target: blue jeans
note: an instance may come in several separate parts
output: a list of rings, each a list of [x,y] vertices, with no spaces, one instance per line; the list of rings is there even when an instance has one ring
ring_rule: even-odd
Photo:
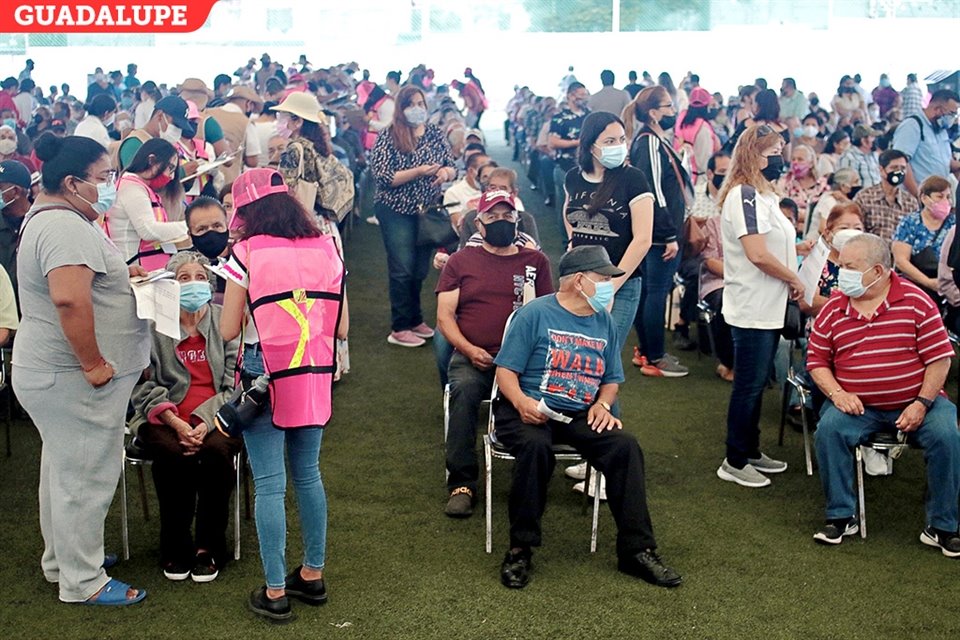
[[[423,282],[429,271],[431,257],[433,250],[430,246],[417,246],[418,219],[416,214],[407,215],[401,214],[382,204],[375,205],[375,215],[379,222],[387,257],[392,331],[402,331],[412,329],[423,322],[420,296]]]
[[[616,353],[622,355],[623,348],[637,312],[641,291],[641,277],[628,279],[615,295],[613,306],[610,312],[617,329],[617,336]],[[619,397],[610,410],[615,417],[620,417]]]
[[[268,588],[284,589],[287,572],[285,560],[286,538],[285,496],[287,483],[284,456],[285,448],[297,498],[304,551],[303,565],[316,569],[324,568],[327,521],[327,502],[318,464],[323,429],[317,428],[277,429],[272,422],[272,413],[268,408],[243,433],[255,486],[255,516],[261,559]]]
[[[779,330],[731,327],[734,353],[734,379],[727,416],[726,458],[729,464],[737,468],[742,468],[748,463],[748,459],[760,458],[759,429],[763,393],[770,377],[774,355],[780,336]]]
[[[441,390],[444,389],[448,381],[448,369],[451,358],[454,352],[454,346],[443,336],[441,332],[437,329],[431,341],[439,374]]]
[[[640,352],[651,362],[659,361],[665,354],[665,315],[668,295],[673,288],[673,280],[680,263],[680,254],[665,262],[663,258],[665,245],[653,245],[641,264],[642,276],[642,285],[638,311],[634,323],[637,332]]]
[[[538,177],[539,181],[539,185],[543,192],[545,197],[555,197],[554,167],[555,165],[553,159],[546,155],[542,155],[539,159],[540,164]]]
[[[854,489],[854,448],[867,440],[870,435],[879,432],[896,433],[894,425],[901,411],[884,411],[866,407],[863,416],[851,416],[840,411],[828,400],[824,405],[815,435],[815,445],[821,480],[826,499],[826,519],[840,519],[856,515],[856,497]],[[938,395],[919,429],[908,436],[908,442],[923,448],[927,471],[926,525],[954,533],[958,526],[958,494],[960,490],[960,432],[957,427],[957,407],[945,398]]]

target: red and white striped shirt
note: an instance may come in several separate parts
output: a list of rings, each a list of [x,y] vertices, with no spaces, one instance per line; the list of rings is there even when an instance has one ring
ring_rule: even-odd
[[[844,391],[857,395],[866,406],[884,410],[902,409],[917,397],[922,386],[926,366],[939,359],[953,357],[954,353],[936,306],[916,285],[892,273],[888,294],[871,319],[865,318],[853,308],[848,297],[838,291],[833,294],[816,318],[809,338],[807,358],[807,371],[823,368],[830,369]]]

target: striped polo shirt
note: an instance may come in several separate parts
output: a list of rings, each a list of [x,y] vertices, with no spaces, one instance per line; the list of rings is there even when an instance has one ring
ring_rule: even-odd
[[[865,406],[883,410],[899,410],[911,403],[919,394],[927,365],[942,358],[952,357],[954,353],[936,306],[916,285],[891,272],[890,290],[872,318],[867,319],[853,308],[848,297],[838,291],[833,294],[816,318],[809,338],[806,368],[810,371],[820,368],[830,369],[844,391],[857,395]]]

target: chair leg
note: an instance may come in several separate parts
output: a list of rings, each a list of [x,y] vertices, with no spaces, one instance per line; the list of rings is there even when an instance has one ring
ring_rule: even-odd
[[[587,463],[585,471],[584,490],[584,496],[581,511],[582,516],[586,514],[589,503],[589,488],[591,485],[595,471],[589,463]]]
[[[145,521],[149,521],[149,515],[148,502],[143,468],[145,467],[142,463],[137,466],[138,481],[140,492],[142,508]]]
[[[235,542],[234,547],[234,559],[238,561],[240,558],[240,538],[241,534],[240,519],[240,479],[241,455],[238,451],[233,460],[235,475],[234,508],[234,520],[235,524],[234,529]]]
[[[867,537],[867,526],[865,508],[865,501],[862,454],[859,446],[855,446],[856,477],[858,497],[859,515],[859,521],[860,535],[863,540]]]
[[[243,475],[244,501],[244,514],[245,520],[249,521],[251,518],[251,500],[250,475],[245,456],[243,456],[244,450],[241,452],[240,471]]]
[[[592,518],[590,552],[595,554],[597,546],[598,518],[600,507],[600,497],[602,482],[602,474],[598,472],[593,473],[594,479],[592,485],[594,489],[593,511]],[[589,494],[588,490],[586,493]]]
[[[449,426],[449,413],[450,391],[450,385],[448,384],[444,386],[443,395],[443,431],[444,445],[447,442]],[[449,477],[449,469],[447,469],[446,464],[444,464],[445,474],[445,483]]]
[[[12,446],[11,433],[13,417],[13,411],[14,395],[12,389],[8,384],[4,389],[4,394],[6,399],[5,416],[5,429],[6,451],[6,455],[8,458],[12,456]],[[0,366],[3,366],[1,362]]]
[[[492,553],[492,459],[491,444],[488,436],[484,435],[485,474],[485,547],[486,553]]]
[[[801,389],[800,393],[801,407],[801,415],[802,433],[807,476],[813,476],[813,467],[810,437],[807,415],[808,411],[806,407],[807,395],[806,391]]]
[[[789,382],[784,382],[782,389],[781,414],[778,441],[778,446],[783,446],[785,425],[789,404],[790,393],[789,392]]]
[[[129,560],[130,556],[129,545],[128,518],[127,493],[126,474],[126,456],[124,452],[122,459],[122,470],[120,482],[121,488],[121,526],[123,554],[124,560]]]

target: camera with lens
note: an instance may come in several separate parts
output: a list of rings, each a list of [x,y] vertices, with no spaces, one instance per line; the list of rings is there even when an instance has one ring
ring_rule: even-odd
[[[269,403],[269,376],[265,374],[257,378],[246,388],[242,384],[238,386],[231,398],[216,413],[215,422],[216,428],[229,437],[238,438],[247,427],[249,427],[254,419],[262,413]]]

